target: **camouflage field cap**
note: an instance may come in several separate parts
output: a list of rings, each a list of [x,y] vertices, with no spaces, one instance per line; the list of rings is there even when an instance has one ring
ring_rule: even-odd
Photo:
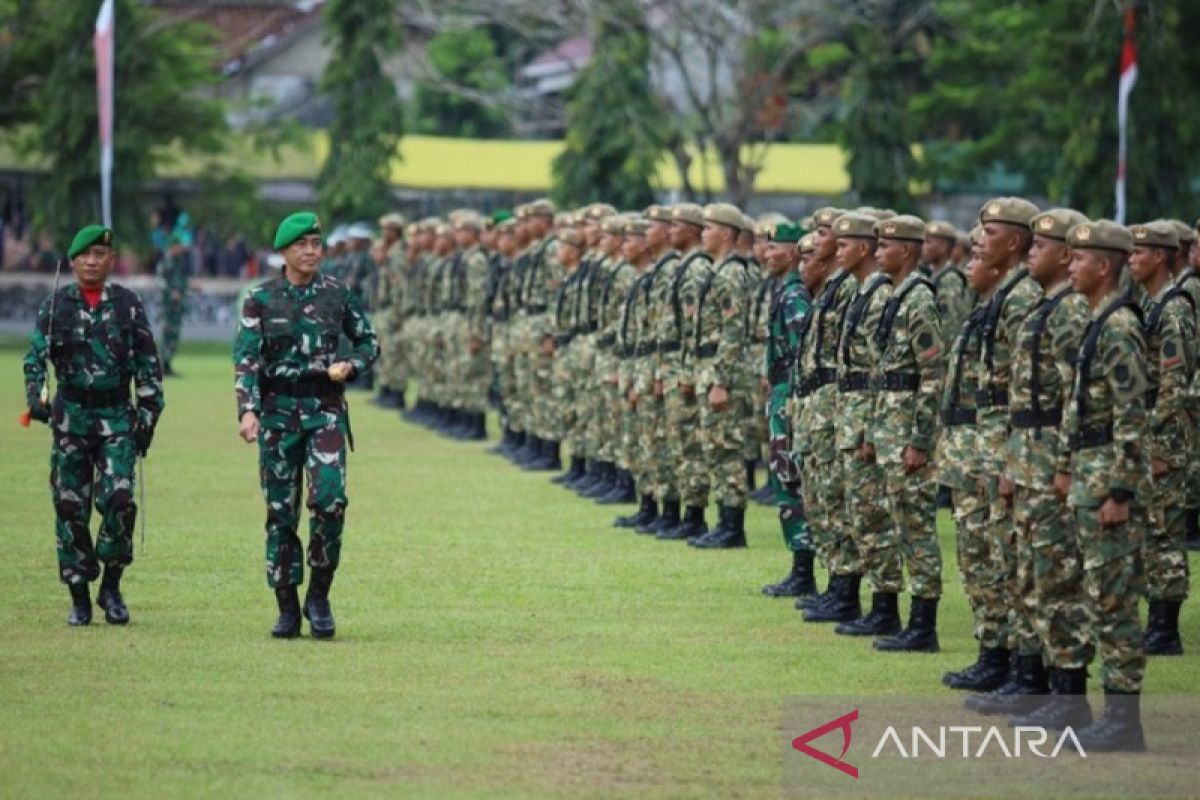
[[[1195,231],[1182,221],[1174,219],[1161,220],[1173,227],[1177,235],[1178,241],[1181,246],[1185,246],[1190,244],[1195,241]]]
[[[834,234],[840,238],[852,237],[876,239],[875,226],[878,220],[871,216],[854,212],[849,212],[839,216],[833,226]]]
[[[1169,221],[1163,220],[1152,221],[1152,222],[1133,225],[1129,229],[1135,246],[1149,246],[1173,249],[1179,249],[1180,242],[1177,230]]]
[[[623,232],[627,235],[634,236],[645,236],[649,229],[650,225],[650,220],[644,217],[634,215],[625,220]]]
[[[926,238],[939,238],[948,240],[952,242],[957,241],[959,233],[955,227],[949,222],[942,220],[934,220],[927,223],[925,229],[925,234]]]
[[[900,215],[877,222],[874,228],[875,234],[877,238],[915,242],[920,243],[924,241],[926,226],[924,220],[912,215]]]
[[[802,236],[798,242],[797,249],[803,254],[813,252],[817,249],[817,237],[815,233],[807,233]]]
[[[1066,242],[1068,231],[1074,226],[1088,221],[1087,217],[1080,212],[1067,208],[1055,208],[1039,213],[1031,219],[1030,226],[1034,234]]]
[[[404,215],[397,212],[393,212],[381,216],[378,220],[378,224],[381,229],[391,227],[402,231],[407,225],[407,220]]]
[[[814,221],[814,227],[819,227],[823,226],[828,227],[833,225],[837,218],[846,213],[846,210],[835,207],[822,207],[815,211],[812,216]]]
[[[553,202],[545,198],[540,198],[524,205],[525,216],[543,216],[553,218],[556,212],[556,208]]]
[[[986,202],[981,209],[979,216],[980,223],[999,222],[1029,228],[1031,220],[1039,213],[1039,209],[1031,202],[1022,198],[1014,197],[997,197]]]
[[[1068,233],[1067,242],[1074,249],[1098,249],[1109,250],[1127,254],[1133,250],[1133,236],[1127,228],[1109,220],[1099,220],[1086,222],[1073,226]]]
[[[652,204],[646,208],[643,214],[645,218],[651,221],[662,222],[671,222],[673,219],[673,207],[669,205]]]
[[[705,206],[703,216],[706,224],[721,224],[739,231],[751,231],[752,227],[745,215],[734,205],[727,203],[715,203]]]
[[[702,228],[704,224],[703,208],[697,204],[691,203],[681,203],[674,206],[672,210],[672,219],[677,222],[685,222]]]

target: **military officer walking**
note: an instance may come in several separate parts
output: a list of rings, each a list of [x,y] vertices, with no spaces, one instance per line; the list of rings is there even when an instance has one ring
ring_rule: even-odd
[[[119,587],[123,571],[133,560],[133,530],[138,508],[134,500],[135,460],[148,452],[163,405],[162,374],[154,339],[140,298],[128,289],[106,281],[117,258],[111,229],[93,224],[78,231],[67,252],[77,281],[56,291],[41,306],[24,364],[26,397],[30,418],[52,426],[50,487],[56,516],[57,551],[60,580],[67,585],[73,600],[68,625],[89,625],[93,616],[88,584],[103,575],[97,600],[110,624],[126,624],[130,617]],[[47,361],[53,364],[58,388],[52,403],[48,401]],[[94,544],[89,524],[93,504],[102,521]],[[135,384],[133,403],[128,385]]]
[[[258,442],[262,490],[267,504],[266,541],[267,578],[276,595],[280,613],[271,635],[288,639],[300,634],[301,612],[309,621],[314,638],[331,638],[336,630],[327,595],[338,566],[346,505],[346,443],[352,440],[344,396],[345,382],[370,369],[379,352],[375,333],[358,299],[345,284],[318,271],[322,253],[320,223],[314,213],[296,213],[282,220],[273,244],[285,259],[284,274],[255,288],[246,299],[234,351],[239,434],[247,443]],[[303,581],[302,545],[297,535],[302,474],[307,482],[307,504],[310,514],[310,535],[307,561],[313,573],[302,611],[296,589]],[[345,335],[352,349],[346,358],[338,358],[339,337]]]

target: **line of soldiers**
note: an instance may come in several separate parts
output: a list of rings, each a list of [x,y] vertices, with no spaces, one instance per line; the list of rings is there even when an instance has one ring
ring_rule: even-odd
[[[743,548],[749,463],[764,445],[792,572],[764,594],[796,597],[807,622],[835,622],[838,635],[873,636],[876,651],[936,652],[942,566],[935,525],[937,486],[948,487],[957,531],[957,558],[981,647],[975,664],[943,676],[946,686],[974,691],[967,705],[983,713],[1009,713],[1019,724],[1077,728],[1088,749],[1144,748],[1137,702],[1147,654],[1182,654],[1177,617],[1188,590],[1187,541],[1195,542],[1200,463],[1195,441],[1200,411],[1196,345],[1200,291],[1195,229],[1174,220],[1124,227],[1064,209],[1043,211],[1020,197],[986,202],[968,238],[951,225],[884,210],[822,208],[797,225],[775,215],[754,222],[731,204],[655,206],[624,214],[598,203],[565,215],[544,199],[487,219],[467,210],[405,226],[398,216],[380,221],[389,232],[379,285],[390,287],[378,326],[395,368],[383,376],[384,390],[401,399],[409,373],[420,380],[420,398],[407,415],[460,438],[484,438],[483,415],[489,387],[500,407],[504,435],[495,451],[532,470],[569,469],[554,480],[601,503],[639,502],[638,510],[614,524],[701,548]],[[1085,699],[1086,669],[1099,648],[1107,705],[1096,721]],[[816,592],[814,554],[827,566],[830,584]],[[906,588],[913,597],[907,624],[901,622],[897,596]],[[1143,633],[1137,603],[1149,600],[1148,625]],[[719,521],[710,531],[705,514],[714,499]],[[863,577],[872,590],[869,609],[860,604]]]

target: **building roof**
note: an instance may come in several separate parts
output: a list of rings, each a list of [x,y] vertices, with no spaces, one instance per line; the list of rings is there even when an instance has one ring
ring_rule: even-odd
[[[324,0],[309,0],[305,2],[278,0],[241,0],[160,0],[153,5],[171,20],[201,23],[212,27],[217,33],[215,44],[221,54],[221,69],[226,75],[238,72],[257,54],[271,50],[320,21]]]

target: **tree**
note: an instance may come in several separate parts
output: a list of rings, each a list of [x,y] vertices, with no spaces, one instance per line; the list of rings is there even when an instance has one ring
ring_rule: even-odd
[[[556,198],[565,205],[577,205],[602,200],[620,208],[640,208],[654,201],[652,182],[663,150],[662,113],[651,90],[648,61],[649,43],[644,26],[636,23],[641,11],[633,0],[617,0],[611,4],[611,13],[597,19],[592,60],[580,73],[569,93],[565,147],[553,164]]]
[[[389,174],[403,131],[403,110],[391,80],[382,72],[381,61],[399,48],[401,39],[392,0],[330,0],[325,8],[326,40],[334,54],[321,77],[320,88],[332,99],[333,117],[329,130],[329,152],[317,179],[317,190],[324,215],[330,219],[372,218],[390,208]]]
[[[20,127],[19,145],[25,156],[45,161],[46,175],[34,184],[31,199],[35,227],[50,231],[63,248],[76,228],[100,218],[98,113],[92,35],[101,0],[85,0],[64,4],[48,0],[21,0],[6,7],[5,29],[19,31],[19,41],[3,60],[0,72],[13,90],[5,100],[0,123]],[[176,153],[214,153],[220,148],[226,128],[221,104],[197,94],[216,80],[212,67],[216,59],[207,30],[191,24],[168,24],[135,0],[115,0],[115,66],[113,211],[118,237],[121,242],[144,242],[148,221],[142,205],[141,188]]]
[[[486,104],[470,94],[489,98],[504,95],[509,89],[509,81],[497,56],[496,48],[487,28],[448,29],[437,34],[427,44],[427,55],[431,68],[430,73],[416,83],[415,102],[418,116],[417,129],[425,133],[464,137],[497,138],[508,134],[510,127],[504,114],[492,104]],[[456,88],[452,91],[444,88],[448,82]]]

